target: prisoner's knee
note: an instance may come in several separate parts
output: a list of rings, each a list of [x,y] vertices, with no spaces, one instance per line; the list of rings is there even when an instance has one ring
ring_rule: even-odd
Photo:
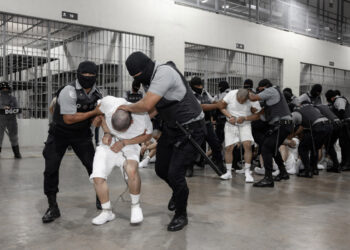
[[[234,148],[234,145],[230,145],[230,146],[225,147],[225,152],[228,153],[232,152]]]
[[[127,160],[125,168],[126,168],[126,172],[128,176],[128,178],[132,180],[136,178],[138,174],[138,162],[134,160]]]
[[[103,178],[95,177],[97,178],[93,178],[94,184],[96,186],[100,186],[102,185],[107,181]]]

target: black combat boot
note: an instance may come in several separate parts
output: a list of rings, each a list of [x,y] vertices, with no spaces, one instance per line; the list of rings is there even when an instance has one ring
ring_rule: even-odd
[[[327,172],[340,173],[341,173],[341,166],[338,162],[334,163],[333,161],[333,166],[327,167]]]
[[[284,171],[280,171],[280,173],[274,178],[275,179],[273,180],[278,182],[282,180],[287,180],[289,179],[289,175],[287,171],[285,169]]]
[[[256,187],[274,187],[274,181],[272,177],[266,177],[266,175],[263,179],[258,182],[254,183],[253,186]]]
[[[169,201],[168,206],[168,210],[173,211],[174,211],[176,207],[175,204],[175,199],[173,195]]]
[[[298,173],[297,175],[298,177],[311,178],[313,177],[313,170],[308,168],[305,168],[304,171]]]
[[[12,146],[13,154],[14,152],[14,157],[17,159],[21,159],[22,157],[19,150],[19,146],[18,145],[16,146]]]
[[[184,228],[188,223],[187,214],[186,212],[181,212],[183,213],[176,213],[171,221],[168,225],[167,230],[170,231],[178,231]]]
[[[347,160],[347,162],[346,160],[342,166],[341,170],[344,171],[350,171],[350,160]]]
[[[56,194],[54,195],[49,195],[47,196],[49,205],[49,207],[46,212],[44,216],[42,218],[42,222],[45,223],[49,223],[55,220],[55,219],[60,217],[60,211],[58,207],[58,205],[56,199]]]

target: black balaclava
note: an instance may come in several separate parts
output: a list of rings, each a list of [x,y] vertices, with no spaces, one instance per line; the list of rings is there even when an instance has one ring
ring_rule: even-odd
[[[283,94],[287,102],[287,103],[291,103],[292,99],[292,95],[289,91],[283,90]]]
[[[337,96],[341,96],[341,92],[338,90],[334,90],[334,91]]]
[[[258,85],[259,92],[263,91],[263,88],[268,88],[273,86],[271,82],[267,79],[264,79],[260,81]]]
[[[245,89],[249,89],[250,91],[253,87],[253,81],[250,79],[246,79],[244,82],[243,87]]]
[[[132,84],[132,88],[133,92],[138,92],[140,88],[140,83],[138,81],[134,80]]]
[[[131,76],[138,82],[141,83],[146,91],[148,90],[154,70],[155,64],[148,56],[143,53],[139,51],[132,53],[127,59],[125,63],[128,71]],[[139,73],[141,73],[139,76],[134,76]]]
[[[201,78],[197,77],[193,77],[190,81],[189,83],[193,91],[197,93],[198,94],[202,94],[203,90],[203,87],[201,88],[194,87],[197,86],[203,86],[203,80],[202,82]]]
[[[313,85],[310,91],[311,96],[314,97],[320,96],[320,95],[322,91],[322,85],[318,84],[314,84],[316,85]]]
[[[336,96],[336,92],[333,90],[328,90],[325,94],[326,99],[328,103],[332,103],[334,102],[330,99]]]
[[[292,98],[293,94],[291,88],[284,88],[283,91],[283,93],[288,92]]]
[[[227,89],[229,88],[229,85],[227,81],[220,81],[218,84],[219,89],[220,93],[222,93]]]
[[[94,62],[88,61],[84,61],[79,64],[77,71],[77,76],[79,84],[85,89],[89,89],[93,87],[93,86],[96,82],[98,70],[97,66]],[[86,73],[94,74],[94,76],[85,76],[81,74]]]

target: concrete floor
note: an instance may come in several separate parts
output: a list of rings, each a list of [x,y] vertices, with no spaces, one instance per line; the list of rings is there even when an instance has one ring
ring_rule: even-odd
[[[244,182],[243,176],[235,176],[232,181],[220,181],[210,169],[195,171],[195,177],[188,180],[190,188],[189,210],[189,225],[182,231],[170,233],[166,231],[166,226],[173,214],[167,210],[167,203],[170,196],[170,190],[155,174],[153,168],[141,170],[142,182],[142,204],[145,220],[140,226],[130,226],[129,221],[130,211],[128,202],[119,201],[114,207],[117,217],[114,221],[98,227],[91,224],[91,219],[98,214],[94,205],[95,197],[93,187],[89,182],[85,170],[75,156],[69,154],[64,158],[60,174],[60,191],[58,199],[62,217],[50,224],[42,224],[41,218],[47,207],[46,199],[42,192],[44,162],[39,153],[29,149],[22,154],[26,157],[21,160],[13,160],[10,152],[5,150],[0,161],[0,249],[141,249],[270,249],[350,249],[350,172],[342,174],[331,174],[322,172],[320,176],[310,180],[292,177],[290,181],[278,183],[274,189],[257,189]],[[119,169],[115,169],[109,181],[113,202],[125,188]]]

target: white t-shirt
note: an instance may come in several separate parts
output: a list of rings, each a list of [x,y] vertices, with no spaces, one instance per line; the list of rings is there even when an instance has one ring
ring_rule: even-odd
[[[153,130],[153,126],[148,113],[132,113],[132,117],[133,121],[127,131],[123,132],[119,132],[113,129],[111,121],[112,116],[117,109],[120,105],[131,104],[123,98],[119,98],[111,96],[107,96],[102,98],[99,103],[101,103],[100,110],[104,113],[106,122],[111,134],[115,136],[120,139],[131,139],[143,134],[146,129],[146,134],[152,134]]]
[[[227,105],[226,110],[233,116],[237,118],[238,117],[243,117],[247,116],[252,115],[251,108],[252,107],[257,108],[255,103],[254,107],[250,101],[251,100],[247,100],[245,103],[241,104],[237,101],[237,94],[238,90],[231,90],[223,99],[226,104],[227,102]],[[245,121],[242,125],[250,123],[250,121]],[[260,108],[260,104],[257,102],[259,105]]]

